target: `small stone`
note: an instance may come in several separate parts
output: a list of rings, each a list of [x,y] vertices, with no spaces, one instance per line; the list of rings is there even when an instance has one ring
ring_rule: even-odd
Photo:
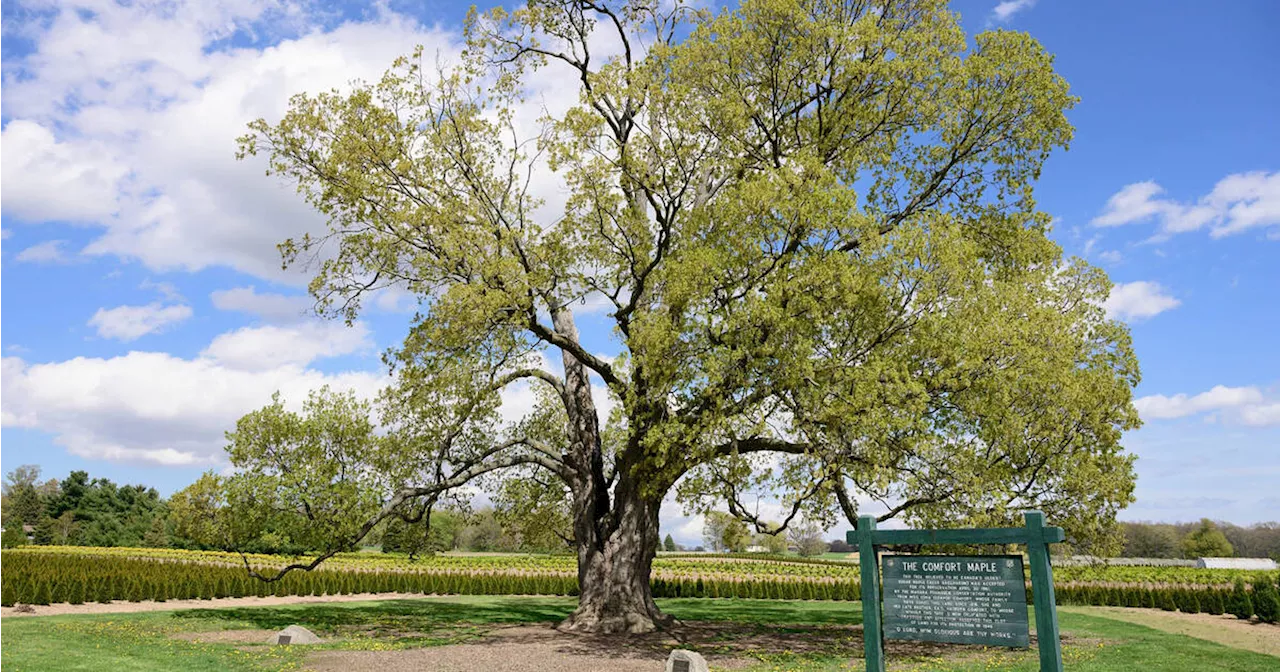
[[[698,653],[693,651],[680,649],[675,649],[670,654],[666,662],[665,672],[708,672],[708,665],[705,659]]]
[[[321,639],[309,630],[299,625],[291,625],[275,634],[273,637],[273,643],[280,645],[312,644],[321,643]]]

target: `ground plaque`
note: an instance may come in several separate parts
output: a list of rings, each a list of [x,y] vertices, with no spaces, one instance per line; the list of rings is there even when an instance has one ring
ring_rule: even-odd
[[[1022,556],[884,556],[883,561],[883,625],[885,639],[894,639],[1018,647],[1029,647],[1029,631]]]

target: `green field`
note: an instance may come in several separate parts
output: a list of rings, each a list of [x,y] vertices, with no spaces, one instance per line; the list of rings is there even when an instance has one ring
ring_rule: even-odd
[[[555,623],[575,607],[572,598],[476,597],[213,609],[86,616],[8,617],[3,622],[2,665],[6,672],[49,670],[111,670],[118,672],[305,669],[309,649],[390,650],[484,641],[489,630],[501,624]],[[855,637],[829,636],[831,632],[858,633],[847,627],[861,622],[858,603],[672,599],[658,601],[663,609],[690,625],[724,624],[733,628],[710,645],[696,647],[710,654],[734,649],[734,637],[768,632],[778,646],[736,650],[734,656],[754,661],[748,670],[858,670],[861,643]],[[1061,613],[1067,669],[1077,672],[1169,672],[1196,671],[1267,672],[1277,669],[1280,659],[1111,619],[1097,613]],[[891,669],[916,672],[1034,671],[1036,667],[1034,652],[954,647],[922,653],[896,655],[890,647]],[[332,641],[315,647],[275,647],[264,644],[200,642],[181,639],[182,633],[209,633],[227,630],[275,630],[298,622]],[[781,646],[793,641],[798,649],[817,640],[823,644],[816,650],[789,653]]]

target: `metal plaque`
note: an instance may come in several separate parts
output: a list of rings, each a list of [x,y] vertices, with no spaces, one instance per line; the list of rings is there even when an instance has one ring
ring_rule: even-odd
[[[884,556],[882,562],[884,615],[884,635],[887,639],[908,640],[1019,647],[1029,647],[1029,631],[1025,581],[1021,556]]]

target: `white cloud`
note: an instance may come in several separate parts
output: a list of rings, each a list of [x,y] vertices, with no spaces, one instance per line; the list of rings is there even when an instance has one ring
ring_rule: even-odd
[[[1119,283],[1114,286],[1108,299],[1102,304],[1109,317],[1125,320],[1139,320],[1151,317],[1179,306],[1181,301],[1167,294],[1165,289],[1156,282],[1138,281],[1129,283]]]
[[[181,302],[186,301],[173,283],[162,281],[143,280],[139,286],[140,289],[156,291],[164,300],[172,302]]]
[[[3,358],[3,406],[0,416],[5,427],[26,427],[48,432],[71,453],[85,458],[173,465],[215,464],[223,460],[224,435],[243,414],[269,403],[272,392],[280,391],[287,403],[297,408],[311,390],[326,385],[339,390],[353,389],[362,396],[371,397],[386,382],[382,376],[365,371],[328,375],[291,364],[257,372],[235,369],[210,358],[182,359],[165,353],[135,352],[108,359],[79,357],[68,361],[32,365],[15,356]]]
[[[1178,394],[1171,397],[1160,395],[1152,395],[1140,398],[1133,403],[1144,420],[1180,418],[1204,412],[1235,407],[1262,401],[1262,393],[1256,387],[1229,387],[1218,385],[1208,391],[1192,396]]]
[[[118,185],[128,172],[127,167],[119,161],[104,142],[80,139],[59,142],[45,126],[32,121],[17,119],[6,125],[0,135],[4,150],[4,160],[0,170],[0,188],[2,192],[4,213],[28,221],[56,220],[78,222],[91,222],[110,215],[115,211]],[[14,94],[7,89],[6,103]],[[10,89],[10,83],[6,80],[5,88]]]
[[[266,49],[226,48],[218,43],[238,32],[276,43],[274,35],[312,19],[300,9],[285,3],[180,1],[159,6],[149,3],[106,3],[90,12],[67,6],[53,11],[50,17],[11,27],[26,32],[36,45],[33,53],[12,66],[22,68],[23,77],[5,76],[4,112],[13,121],[4,128],[4,212],[33,220],[73,219],[101,227],[104,233],[84,251],[141,260],[148,268],[197,270],[221,264],[261,277],[301,283],[301,273],[283,273],[275,246],[282,239],[323,228],[323,217],[307,206],[287,184],[263,177],[263,160],[235,161],[235,140],[254,118],[279,119],[291,94],[346,88],[352,80],[376,80],[393,60],[423,43],[426,53],[456,60],[456,35],[432,29],[380,8],[368,22],[343,24],[327,32],[309,28]]]
[[[258,293],[253,285],[224,290],[215,290],[210,296],[213,305],[220,310],[244,312],[254,315],[267,322],[295,322],[305,318],[312,303],[309,297],[274,293]]]
[[[1122,261],[1123,257],[1122,253],[1116,250],[1108,250],[1101,252],[1098,256],[1102,261],[1111,264],[1117,264]]]
[[[277,326],[247,327],[219,335],[200,354],[228,368],[249,371],[265,371],[284,366],[302,366],[319,359],[370,351],[374,348],[368,329],[361,321],[348,328],[343,323],[317,320],[293,326]]]
[[[48,240],[24,249],[15,256],[15,261],[37,263],[66,263],[67,258],[62,248],[66,241],[60,240]]]
[[[995,20],[1001,22],[1008,22],[1014,15],[1035,5],[1036,0],[1004,0],[995,6],[992,11],[992,15]]]
[[[50,174],[94,177],[71,185],[87,194],[71,200],[73,212],[47,211],[56,179],[31,180],[40,191],[16,203],[33,220],[72,215],[103,230],[83,251],[136,259],[152,270],[196,270],[225,265],[261,278],[297,285],[305,281],[303,270],[282,271],[275,245],[283,239],[324,230],[324,220],[281,179],[264,177],[265,156],[235,161],[235,141],[253,118],[280,119],[292,94],[347,89],[353,80],[376,81],[396,58],[423,44],[425,55],[451,65],[460,62],[461,34],[422,24],[379,5],[367,20],[318,29],[316,18],[334,26],[334,17],[290,1],[266,3],[238,0],[210,3],[178,0],[171,3],[106,3],[90,12],[67,6],[48,11],[38,21],[6,20],[6,29],[21,32],[35,43],[34,52],[11,65],[23,75],[6,77],[3,105],[11,127],[47,165],[78,162]],[[517,112],[513,121],[524,138],[540,129],[543,112],[558,113],[577,101],[577,83],[553,67],[531,72],[527,102]],[[568,198],[560,175],[551,170],[532,170],[532,192],[546,203],[538,213],[556,212]],[[389,292],[372,304],[387,310],[402,310],[408,302]],[[232,35],[249,35],[254,43],[275,43],[267,48],[228,48]],[[608,57],[607,34],[598,30],[592,37],[593,57]],[[10,207],[9,174],[4,175],[6,213]]]
[[[1247,406],[1240,411],[1240,421],[1247,425],[1254,426],[1271,426],[1280,425],[1280,402],[1270,402],[1272,403],[1259,404]]]
[[[1219,413],[1223,421],[1258,427],[1280,425],[1280,401],[1268,400],[1262,391],[1255,386],[1233,387],[1218,385],[1209,390],[1195,395],[1177,394],[1172,396],[1150,395],[1137,399],[1134,404],[1144,421],[1174,419],[1209,413]],[[1220,419],[1214,416],[1206,416],[1206,419]]]
[[[1095,226],[1117,226],[1153,220],[1159,225],[1158,239],[1179,233],[1197,230],[1209,226],[1211,236],[1217,238],[1253,229],[1280,225],[1280,172],[1270,173],[1259,171],[1229,175],[1218,182],[1211,192],[1194,203],[1184,203],[1162,197],[1164,189],[1152,180],[1128,185],[1110,198],[1102,214],[1092,220]]]
[[[99,309],[87,324],[95,327],[99,336],[129,342],[147,334],[160,331],[191,316],[192,310],[188,305],[163,305],[157,302],[142,306],[121,306],[110,309]]]

